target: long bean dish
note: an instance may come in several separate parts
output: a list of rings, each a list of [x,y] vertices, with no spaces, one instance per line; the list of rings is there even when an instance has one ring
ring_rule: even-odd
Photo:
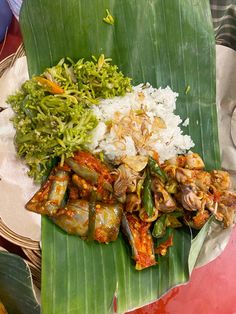
[[[130,245],[136,269],[140,270],[157,264],[156,255],[166,255],[169,246],[175,245],[172,235],[165,237],[168,229],[188,227],[200,230],[212,215],[225,227],[232,225],[236,208],[236,195],[231,189],[229,173],[221,170],[206,171],[202,157],[190,150],[194,145],[189,135],[184,135],[180,126],[184,128],[189,123],[188,119],[183,122],[174,112],[177,95],[169,87],[156,89],[147,83],[131,87],[131,80],[125,76],[103,56],[90,62],[82,60],[75,63],[71,60],[63,60],[56,66],[48,69],[40,76],[34,77],[23,85],[20,91],[8,100],[16,114],[13,120],[16,131],[16,146],[19,157],[24,158],[30,170],[29,175],[42,184],[39,190],[26,205],[26,209],[46,216],[67,233],[76,235],[87,241],[93,240],[103,243],[115,242],[121,230]],[[161,243],[157,244],[157,239],[165,238]]]

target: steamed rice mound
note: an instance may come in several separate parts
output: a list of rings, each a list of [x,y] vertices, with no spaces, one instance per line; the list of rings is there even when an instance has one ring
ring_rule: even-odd
[[[154,151],[158,152],[160,163],[179,154],[183,154],[195,145],[190,136],[184,134],[180,127],[182,122],[180,116],[173,114],[176,107],[176,101],[178,94],[172,91],[170,87],[156,89],[149,84],[141,84],[132,88],[132,92],[126,94],[125,96],[102,100],[98,105],[94,105],[92,108],[99,121],[98,125],[92,132],[92,140],[88,148],[94,152],[103,152],[110,161],[115,162],[119,162],[123,157],[141,155],[152,155]]]

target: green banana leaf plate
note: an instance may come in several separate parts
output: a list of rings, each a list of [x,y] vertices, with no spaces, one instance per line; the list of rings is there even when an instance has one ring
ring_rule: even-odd
[[[203,157],[208,169],[220,167],[215,98],[215,52],[214,37],[208,0],[51,0],[40,0],[34,1],[24,0],[20,21],[30,75],[39,74],[47,67],[55,64],[63,57],[67,56],[77,60],[82,57],[90,59],[92,55],[98,56],[103,53],[117,64],[124,74],[133,78],[133,84],[148,82],[156,87],[168,85],[179,94],[176,112],[184,119],[188,117],[191,121],[185,132],[190,134],[195,144],[194,150]],[[121,235],[116,242],[105,245],[84,242],[77,237],[67,235],[45,218],[42,222],[42,313],[47,314],[67,314],[71,313],[96,314],[113,313],[113,301],[115,296],[117,305],[117,312],[121,313],[154,301],[171,288],[188,281],[208,229],[210,221],[193,240],[189,229],[174,230],[174,245],[166,256],[159,258],[158,266],[137,272],[130,257],[129,247]],[[106,8],[114,18],[114,24],[104,23],[103,18],[107,15]]]

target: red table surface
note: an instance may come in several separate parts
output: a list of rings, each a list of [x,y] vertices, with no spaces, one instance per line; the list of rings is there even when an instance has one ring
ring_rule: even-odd
[[[3,40],[0,44],[0,61],[2,60],[11,54],[15,52],[21,43],[22,41],[21,33],[20,32],[19,25],[16,19],[13,17],[11,24],[8,29],[6,39]]]
[[[172,289],[159,300],[142,308],[129,312],[132,314],[236,314],[236,232],[236,228],[234,228],[229,242],[223,253],[216,259],[205,266],[193,271],[190,281],[186,284]],[[3,48],[3,43],[0,43],[0,51],[2,50],[0,57],[1,60],[6,57],[17,49],[22,40],[17,21],[14,18],[8,32],[7,38]],[[18,253],[17,248],[9,244],[9,250],[15,253]],[[0,244],[4,244],[7,245],[7,242],[0,239]]]
[[[158,301],[152,304],[128,313],[131,314],[236,314],[236,234],[236,228],[234,228],[229,242],[226,248],[220,256],[213,261],[206,265],[193,271],[190,281],[186,284],[172,289]]]

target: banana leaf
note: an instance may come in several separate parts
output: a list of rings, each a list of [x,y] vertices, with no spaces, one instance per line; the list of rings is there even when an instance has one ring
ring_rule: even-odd
[[[83,57],[90,59],[92,55],[98,56],[102,53],[113,59],[113,63],[117,64],[124,74],[133,78],[133,84],[148,82],[156,87],[168,85],[179,94],[176,112],[181,115],[182,119],[189,118],[190,122],[185,132],[191,135],[195,143],[194,150],[203,156],[208,169],[215,168],[220,166],[215,99],[215,60],[214,37],[208,0],[72,0],[68,1],[56,0],[40,0],[36,1],[24,0],[20,21],[28,63],[30,75],[39,74],[47,67],[55,64],[62,58],[67,56],[75,60]],[[210,223],[205,226],[194,240],[194,249],[191,249],[192,240],[191,233],[188,228],[174,230],[174,245],[166,256],[160,258],[157,266],[139,272],[135,270],[130,255],[129,247],[121,235],[116,242],[105,245],[83,241],[76,237],[67,235],[45,218],[42,222],[42,307],[43,313],[96,313],[101,314],[113,312],[113,301],[116,296],[117,312],[121,313],[141,306],[155,300],[172,287],[188,281]],[[103,19],[106,15],[107,8],[114,18],[114,25],[105,23]]]
[[[40,307],[35,297],[31,273],[29,267],[25,261],[20,257],[14,254],[6,252],[0,252],[0,313],[5,313],[1,307],[1,302],[9,314],[40,314]]]

